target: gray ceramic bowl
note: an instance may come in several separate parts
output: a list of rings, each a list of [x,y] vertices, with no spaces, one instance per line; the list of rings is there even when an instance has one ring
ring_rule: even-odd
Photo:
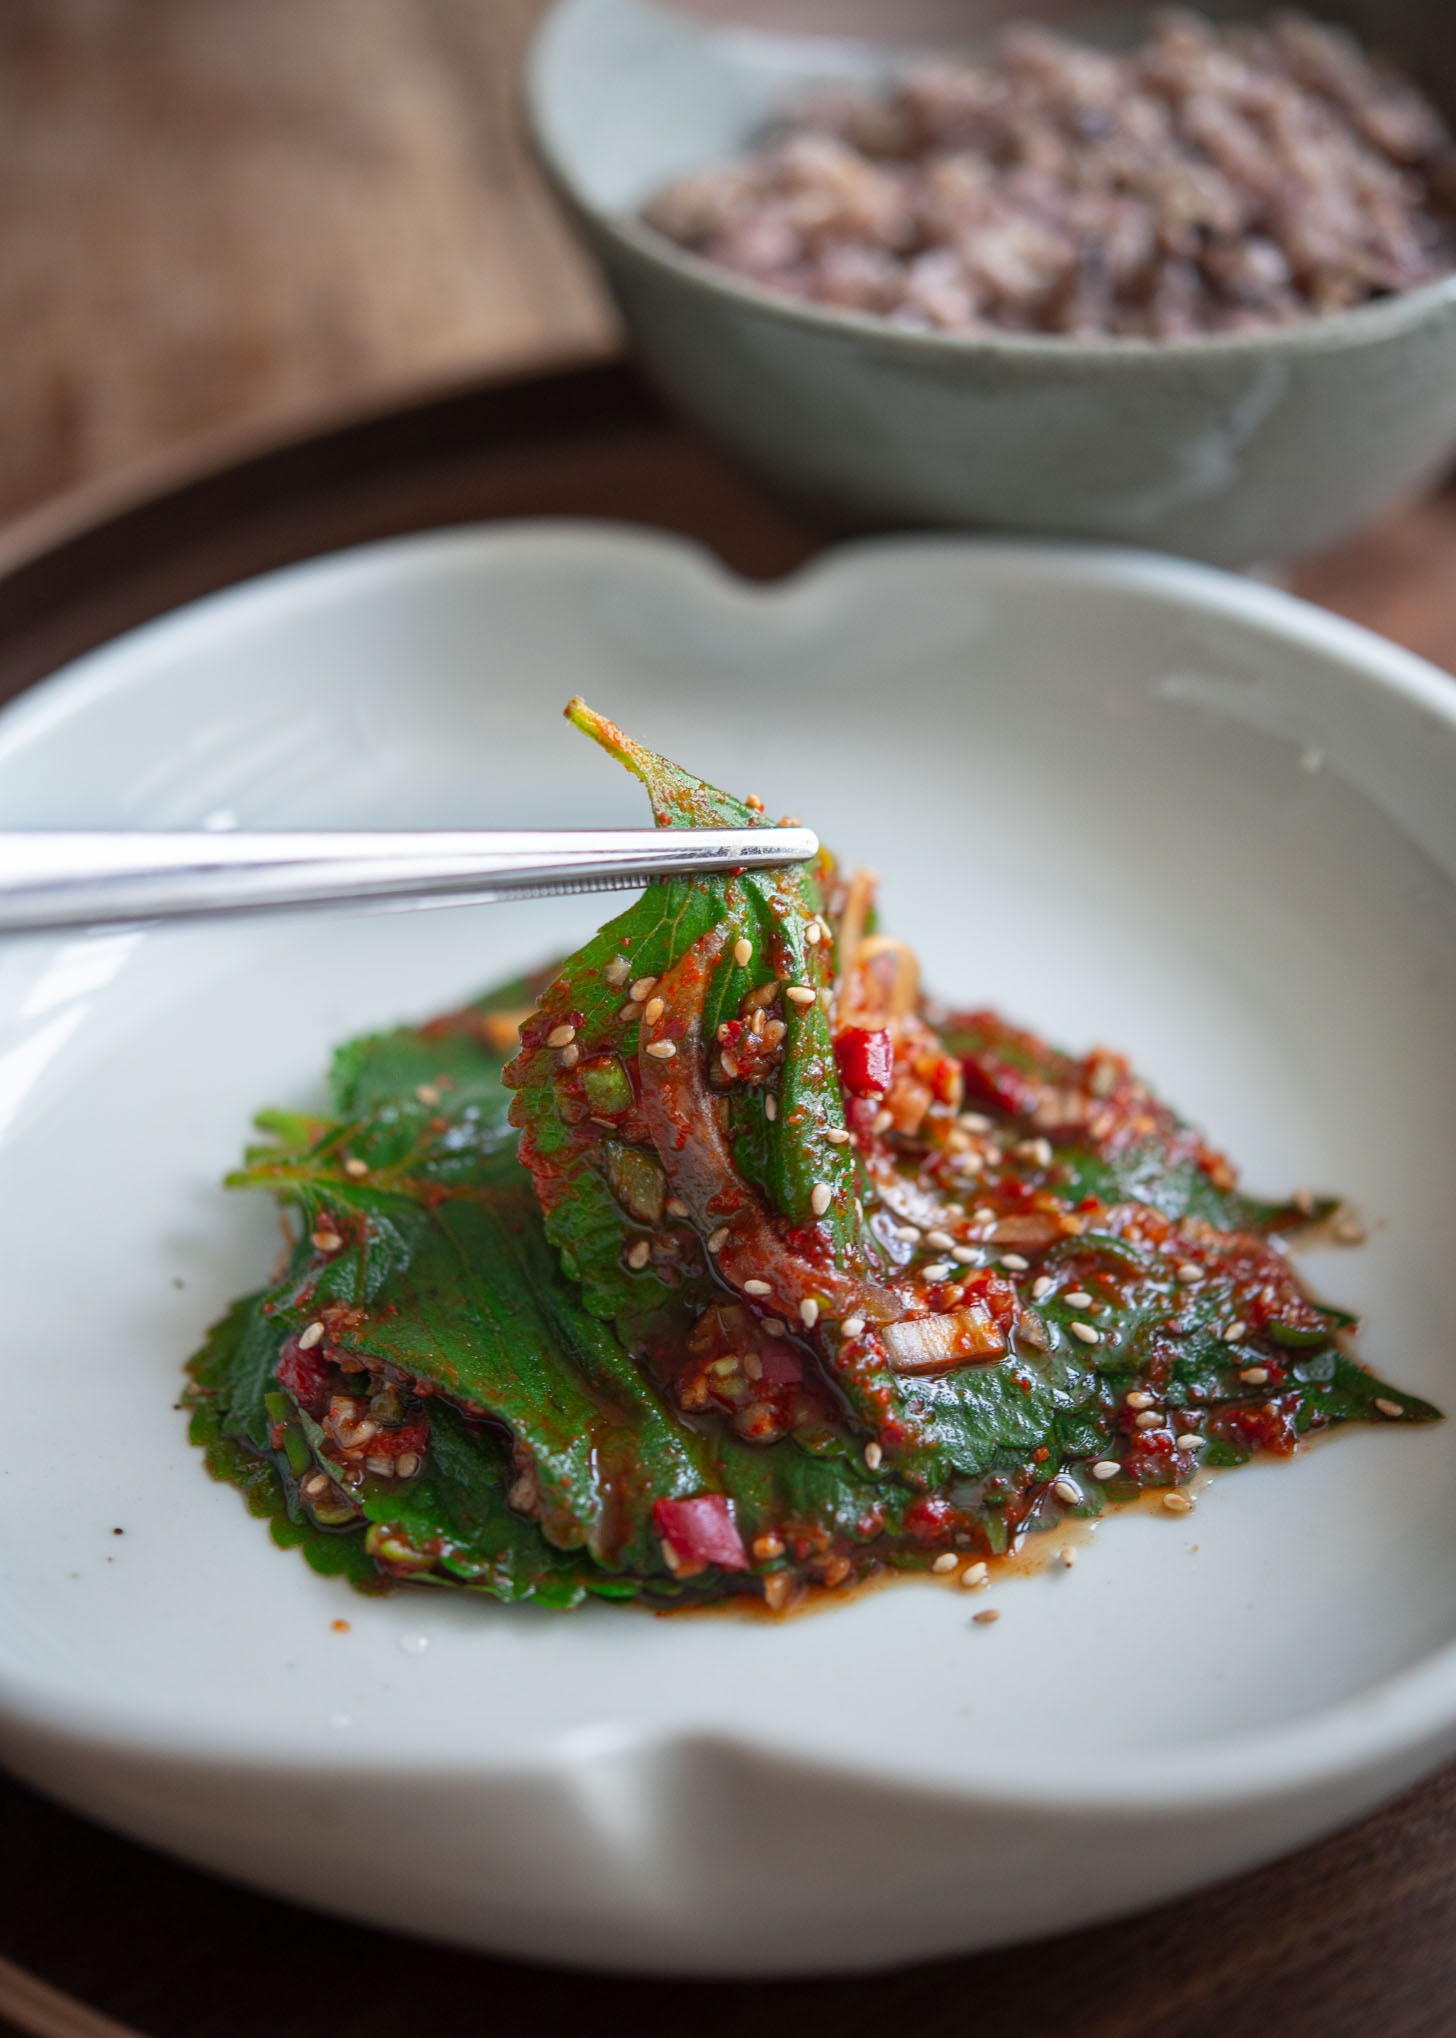
[[[601,263],[645,368],[671,401],[771,483],[844,526],[971,525],[1146,543],[1228,565],[1289,556],[1338,539],[1441,470],[1456,446],[1456,279],[1265,334],[1161,342],[961,336],[903,331],[875,318],[775,298],[680,250],[637,220],[641,202],[670,176],[736,152],[770,111],[810,80],[882,75],[891,58],[861,46],[705,29],[649,0],[563,0],[544,25],[529,64],[528,97],[536,140],[547,169]],[[1402,58],[1449,107],[1456,107],[1456,44],[1446,0],[1319,0],[1318,12],[1344,21]]]

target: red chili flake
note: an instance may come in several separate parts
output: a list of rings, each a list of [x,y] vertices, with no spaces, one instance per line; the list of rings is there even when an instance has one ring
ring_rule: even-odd
[[[760,1349],[763,1382],[771,1386],[799,1383],[804,1375],[801,1357],[791,1346],[776,1340],[767,1340]]]
[[[1142,1431],[1132,1428],[1119,1440],[1118,1450],[1125,1472],[1136,1480],[1149,1479],[1159,1484],[1161,1475],[1170,1474],[1179,1461],[1172,1434],[1168,1430]]]
[[[1263,1449],[1277,1455],[1288,1456],[1296,1449],[1298,1439],[1295,1424],[1298,1396],[1290,1396],[1280,1401],[1268,1401],[1254,1408],[1229,1407],[1220,1411],[1210,1426],[1216,1433],[1239,1438],[1255,1450]]]
[[[333,1369],[330,1361],[318,1350],[300,1351],[296,1339],[291,1339],[285,1347],[276,1367],[276,1375],[279,1381],[309,1413],[316,1416],[321,1414],[328,1398],[328,1389]]]
[[[747,1571],[750,1562],[734,1519],[732,1504],[724,1495],[706,1494],[683,1499],[662,1499],[653,1504],[653,1524],[658,1535],[678,1559],[681,1570],[699,1570],[711,1564],[728,1571]]]
[[[841,1081],[849,1092],[858,1096],[882,1096],[890,1089],[894,1066],[894,1043],[889,1031],[849,1027],[836,1036],[834,1050]]]
[[[965,1057],[961,1063],[965,1097],[972,1106],[990,1106],[997,1111],[1017,1118],[1030,1118],[1043,1094],[1044,1086],[1040,1079],[1029,1076],[1010,1062],[1002,1059],[991,1049]],[[970,1015],[973,1020],[982,1015]]]
[[[944,1540],[949,1536],[957,1519],[956,1510],[948,1500],[932,1496],[924,1496],[913,1501],[905,1511],[904,1520],[905,1533],[918,1540],[931,1543]]]
[[[430,1433],[428,1425],[422,1421],[416,1421],[393,1428],[382,1428],[367,1444],[367,1454],[387,1457],[395,1461],[408,1454],[423,1457],[428,1449]]]
[[[962,1276],[959,1283],[965,1302],[980,1302],[1003,1331],[1009,1330],[1019,1311],[1020,1305],[1016,1290],[1011,1281],[989,1269],[981,1269]]]

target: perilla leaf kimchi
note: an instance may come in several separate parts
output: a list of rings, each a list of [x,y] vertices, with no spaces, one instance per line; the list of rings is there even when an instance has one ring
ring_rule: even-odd
[[[1425,1422],[1438,1411],[1372,1376],[1347,1349],[1352,1320],[1306,1293],[1285,1238],[1335,1208],[1304,1194],[1280,1204],[1243,1196],[1231,1165],[1157,1099],[1115,1051],[1066,1055],[987,1011],[952,1013],[924,994],[915,955],[878,926],[874,879],[823,857],[806,869],[658,881],[565,963],[428,1024],[354,1042],[336,1056],[327,1115],[269,1114],[233,1183],[279,1199],[292,1243],[271,1285],[233,1308],[192,1363],[193,1436],[284,1543],[364,1586],[405,1579],[564,1608],[588,1595],[661,1604],[748,1595],[776,1610],[886,1568],[960,1574],[1039,1531],[1156,1489],[1175,1513],[1195,1472],[1295,1450],[1305,1435],[1340,1421]],[[754,825],[760,810],[695,780],[574,701],[570,718],[644,781],[658,826]]]

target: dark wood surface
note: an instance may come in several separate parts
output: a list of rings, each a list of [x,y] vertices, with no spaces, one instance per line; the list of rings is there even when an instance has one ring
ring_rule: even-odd
[[[114,1836],[0,1777],[0,1954],[150,2038],[304,2038],[336,2026],[355,2038],[497,2030],[538,2034],[615,2019],[644,2034],[776,2038],[819,2030],[912,2032],[918,2038],[1076,2031],[1078,2038],[1434,2038],[1456,2031],[1456,1768],[1354,1829],[1287,1861],[1154,1914],[1049,1943],[870,1978],[713,1987],[561,1974],[390,1938],[237,1890]],[[169,492],[110,510],[62,505],[0,537],[0,695],[13,692],[76,652],[180,601],[277,564],[371,537],[483,517],[565,514],[631,519],[695,535],[746,574],[771,575],[793,568],[822,542],[669,422],[626,370],[597,370],[460,390],[177,481]],[[1299,571],[1299,586],[1456,669],[1456,501],[1448,496],[1406,512],[1361,542]],[[81,2030],[34,2020],[14,2030]]]
[[[136,1848],[0,1779],[0,1826],[8,1858],[0,1949],[149,2038],[396,2038],[592,2038],[597,2030],[646,2038],[1449,2038],[1456,2022],[1456,1772],[1449,1770],[1373,1819],[1304,1855],[1131,1921],[1025,1947],[874,1976],[781,1983],[695,1984],[556,1972],[388,1937],[245,1892]]]

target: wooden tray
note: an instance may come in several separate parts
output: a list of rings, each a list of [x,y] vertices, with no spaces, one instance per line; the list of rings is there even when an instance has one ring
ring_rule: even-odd
[[[1456,1766],[1358,1827],[1289,1860],[1151,1915],[1037,1945],[867,1979],[726,1987],[561,1974],[390,1938],[237,1889],[118,1838],[0,1776],[0,2029],[75,2038],[118,2030],[49,1994],[48,1983],[150,2038],[309,2038],[334,2025],[356,2038],[449,2038],[481,2028],[546,2035],[601,2019],[700,2038],[805,2038],[805,2032],[905,2031],[921,2038],[1073,2031],[1081,2038],[1439,2038],[1456,2030]],[[453,392],[189,474],[138,500],[60,506],[0,536],[0,699],[110,636],[180,602],[275,566],[371,538],[465,521],[539,515],[625,519],[689,534],[754,577],[789,571],[823,542],[670,422],[627,369],[597,368]],[[1298,589],[1456,668],[1456,499],[1443,496],[1292,576]]]

